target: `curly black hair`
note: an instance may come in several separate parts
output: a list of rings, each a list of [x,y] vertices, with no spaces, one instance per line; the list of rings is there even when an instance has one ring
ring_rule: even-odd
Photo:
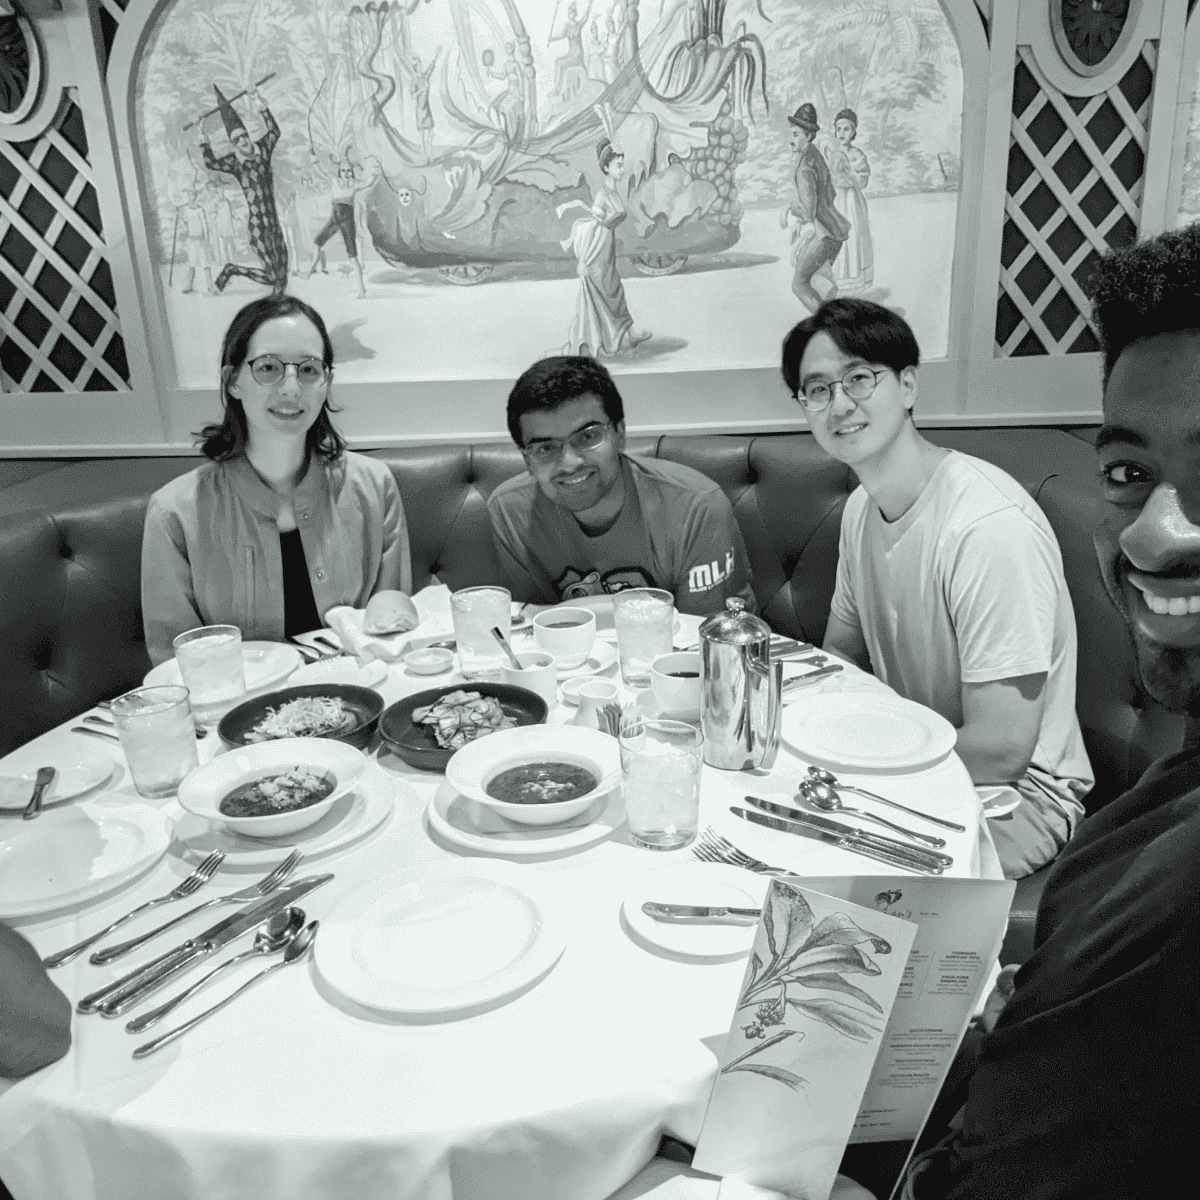
[[[1176,231],[1167,232],[1125,248],[1115,249],[1102,258],[1090,280],[1088,289],[1093,301],[1093,318],[1098,330],[1103,356],[1103,374],[1105,387],[1119,355],[1133,342],[1163,333],[1200,330],[1200,221]]]
[[[551,356],[536,362],[520,376],[510,393],[507,404],[507,425],[514,442],[520,447],[525,447],[519,418],[526,413],[551,410],[571,400],[587,395],[594,395],[601,401],[607,418],[615,426],[624,420],[623,401],[611,376],[603,365],[590,356]]]

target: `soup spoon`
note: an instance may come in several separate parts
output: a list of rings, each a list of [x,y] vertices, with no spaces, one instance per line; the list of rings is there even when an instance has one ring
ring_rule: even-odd
[[[891,829],[901,834],[936,848],[944,847],[947,843],[942,838],[912,830],[873,813],[846,805],[832,787],[812,779],[804,779],[799,786],[800,794],[813,806],[826,812],[844,812],[868,819]]]
[[[830,787],[853,792],[861,796],[874,800],[936,824],[960,832],[966,832],[966,826],[910,808],[899,803],[858,787],[840,782],[834,774],[815,766],[809,766],[808,773],[814,780]]]
[[[233,957],[216,967],[169,1001],[129,1021],[126,1025],[126,1030],[131,1033],[138,1033],[154,1024],[191,996],[225,968],[254,956],[273,953],[287,946],[296,936],[304,926],[305,914],[303,910],[293,906],[273,915],[267,923],[257,931],[252,948]]]
[[[320,921],[312,920],[288,943],[282,960],[258,972],[223,999],[183,1024],[133,1050],[134,1059],[144,1058],[178,1038],[195,1026],[226,1006],[259,980],[279,969],[303,958],[316,935]]]

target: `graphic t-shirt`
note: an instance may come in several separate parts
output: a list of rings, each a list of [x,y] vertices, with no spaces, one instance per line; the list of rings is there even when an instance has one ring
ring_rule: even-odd
[[[641,587],[657,587],[673,592],[677,611],[701,616],[724,610],[726,597],[741,596],[752,609],[751,572],[741,533],[728,500],[718,484],[691,467],[622,454],[626,501],[615,524],[602,535],[588,536],[569,510],[546,497],[531,474],[525,473],[503,483],[490,495],[488,510],[506,582],[515,599],[540,605]]]
[[[1084,814],[1080,801],[1094,781],[1075,711],[1076,629],[1059,548],[1050,523],[1025,489],[1002,469],[972,456],[952,451],[937,467],[921,495],[902,517],[889,523],[862,486],[851,495],[843,512],[836,586],[830,610],[845,624],[861,630],[875,674],[902,696],[937,711],[957,728],[962,727],[961,686],[1046,672],[1042,722],[1027,778],[1074,823]]]

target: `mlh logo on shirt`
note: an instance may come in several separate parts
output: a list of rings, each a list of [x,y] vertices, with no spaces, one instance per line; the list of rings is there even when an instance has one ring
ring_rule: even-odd
[[[735,562],[734,552],[732,548],[726,553],[723,566],[719,560],[714,560],[710,563],[692,567],[689,572],[689,592],[694,593],[707,591],[732,576]]]

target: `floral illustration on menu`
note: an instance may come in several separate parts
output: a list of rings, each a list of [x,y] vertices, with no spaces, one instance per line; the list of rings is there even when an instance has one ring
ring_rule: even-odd
[[[768,894],[763,920],[771,960],[765,964],[757,951],[753,955],[737,1011],[750,1013],[750,1023],[739,1024],[749,1048],[722,1067],[722,1074],[750,1070],[800,1091],[806,1081],[795,1071],[797,1043],[805,1037],[804,1029],[788,1026],[789,1021],[817,1021],[854,1040],[867,1043],[882,1030],[883,1006],[867,991],[849,981],[845,975],[880,976],[883,971],[871,956],[891,954],[890,943],[858,925],[844,913],[838,911],[817,922],[810,906],[798,890],[777,879]]]

